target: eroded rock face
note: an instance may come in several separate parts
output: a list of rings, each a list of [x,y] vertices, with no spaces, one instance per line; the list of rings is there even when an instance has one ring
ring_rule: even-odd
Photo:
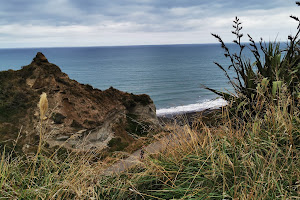
[[[119,138],[119,140],[129,143],[134,141],[134,134],[141,135],[145,135],[150,129],[155,130],[159,128],[159,124],[157,119],[155,106],[148,95],[136,95],[123,92],[113,88],[112,87],[104,91],[96,89],[89,85],[81,84],[74,80],[69,79],[68,75],[62,72],[59,67],[48,62],[47,58],[43,54],[39,52],[30,64],[17,71],[12,70],[0,72],[0,135],[13,140],[17,137],[18,130],[22,127],[21,135],[22,141],[26,147],[25,149],[29,149],[37,143],[40,124],[37,104],[41,93],[46,92],[49,103],[49,111],[47,114],[45,137],[45,141],[51,146],[62,145],[67,148],[82,151],[106,148],[109,141],[113,138]]]

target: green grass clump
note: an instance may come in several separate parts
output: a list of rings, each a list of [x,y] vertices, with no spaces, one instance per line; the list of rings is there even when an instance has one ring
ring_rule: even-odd
[[[146,122],[142,122],[138,120],[138,116],[134,114],[127,114],[126,116],[127,124],[126,128],[125,128],[128,133],[140,136],[144,136],[147,135],[150,129],[150,124]]]
[[[121,151],[125,149],[128,145],[128,143],[126,142],[122,142],[122,139],[120,137],[114,138],[113,138],[109,141],[108,146],[109,147],[111,148],[109,150],[112,152],[117,151]]]

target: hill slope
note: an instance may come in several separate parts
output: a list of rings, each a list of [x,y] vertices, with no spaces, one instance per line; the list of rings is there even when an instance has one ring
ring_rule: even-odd
[[[146,135],[150,129],[157,129],[159,126],[156,114],[156,109],[150,97],[144,94],[140,95],[136,95],[123,92],[113,88],[102,91],[91,86],[82,84],[70,79],[67,74],[63,73],[58,66],[48,62],[47,58],[43,54],[39,52],[30,64],[17,71],[10,70],[0,72],[0,142],[7,144],[12,143],[17,138],[19,130],[22,128],[19,141],[24,152],[34,147],[38,140],[39,120],[39,115],[37,105],[40,96],[43,91],[47,94],[49,103],[49,110],[47,114],[47,127],[45,139],[50,146],[61,145],[70,149],[83,150],[98,149],[105,148],[111,139],[115,138],[110,145],[118,145],[125,146],[135,140],[133,135]]]

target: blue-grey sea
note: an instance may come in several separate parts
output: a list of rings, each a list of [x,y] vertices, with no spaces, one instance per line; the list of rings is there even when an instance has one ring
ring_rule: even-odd
[[[203,110],[203,109],[220,106],[226,103],[221,99],[216,99],[217,96],[211,92],[202,88],[200,84],[219,90],[232,90],[223,72],[214,64],[214,60],[227,67],[230,61],[224,57],[224,53],[219,44],[196,44],[194,45],[169,45],[135,46],[95,47],[45,48],[29,48],[7,49],[0,49],[0,70],[16,69],[21,69],[21,66],[30,64],[37,52],[41,52],[48,58],[49,62],[56,64],[71,78],[76,80],[81,83],[89,84],[98,89],[104,90],[112,86],[120,90],[137,94],[147,93],[152,98],[157,108],[157,114],[160,115]],[[236,51],[237,47],[233,44],[227,44],[232,51]],[[245,57],[250,57],[250,51],[245,51]]]

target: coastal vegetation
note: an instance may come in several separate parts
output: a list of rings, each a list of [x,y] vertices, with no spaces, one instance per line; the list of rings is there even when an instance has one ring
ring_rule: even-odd
[[[207,89],[221,96],[226,100],[234,104],[233,108],[239,108],[237,109],[232,109],[243,118],[252,117],[256,115],[254,107],[258,105],[262,98],[271,98],[267,100],[277,101],[276,95],[281,89],[284,84],[293,100],[297,102],[299,101],[300,93],[299,87],[300,81],[300,44],[299,40],[300,28],[300,21],[298,17],[292,15],[290,17],[298,23],[297,30],[295,36],[288,36],[288,41],[285,48],[281,50],[281,46],[279,42],[270,42],[267,44],[261,39],[258,47],[252,37],[248,34],[250,44],[245,44],[241,42],[243,35],[241,32],[242,28],[239,18],[235,18],[233,26],[234,30],[232,33],[237,38],[232,42],[239,46],[239,51],[232,53],[223,41],[220,36],[216,34],[212,34],[221,44],[222,49],[225,51],[224,56],[230,60],[230,64],[227,69],[220,64],[216,62],[215,63],[220,69],[224,71],[225,75],[234,89],[235,94],[217,91],[211,88],[205,87]],[[252,53],[255,59],[254,63],[250,61],[250,58],[243,58],[243,52],[245,49],[249,49]],[[228,72],[229,70],[234,70],[235,77],[231,77]]]
[[[220,41],[227,57],[231,58],[232,64],[228,67],[236,72],[235,82],[228,74],[224,67],[217,64],[224,72],[235,89],[236,94],[223,93],[209,88],[208,89],[224,97],[228,102],[228,106],[221,108],[217,123],[212,126],[200,117],[194,120],[194,124],[180,126],[175,123],[170,125],[170,132],[174,137],[165,140],[165,147],[163,151],[153,154],[149,154],[134,167],[118,174],[111,175],[103,174],[103,169],[112,163],[113,159],[108,157],[102,160],[94,160],[95,156],[91,152],[77,153],[60,150],[49,152],[42,141],[43,132],[40,133],[40,148],[36,154],[18,155],[13,154],[14,150],[18,143],[18,137],[14,142],[13,150],[7,151],[4,146],[0,161],[0,198],[15,199],[295,199],[300,197],[300,121],[299,96],[300,60],[299,41],[300,23],[299,18],[292,16],[299,24],[297,33],[294,37],[290,36],[286,49],[280,50],[280,45],[271,43],[266,46],[261,40],[260,48],[264,56],[263,60],[257,46],[250,36],[250,45],[256,60],[254,64],[242,58],[242,52],[246,46],[241,43],[240,22],[237,17],[234,22],[234,34],[238,37],[234,42],[240,46],[240,52],[231,54],[229,50],[219,36],[215,35]],[[139,132],[143,128],[136,126],[134,130],[135,120],[127,130]],[[122,140],[116,139],[109,144],[115,146]],[[127,107],[131,107],[132,103],[128,102]],[[142,98],[142,102],[149,100]],[[41,124],[45,118],[41,118]],[[136,117],[131,115],[131,119]]]
[[[293,199],[299,196],[300,165],[299,161],[300,149],[300,116],[299,104],[294,104],[293,98],[288,94],[288,89],[284,86],[277,96],[278,102],[272,101],[265,105],[265,114],[263,118],[257,115],[246,122],[230,116],[229,107],[222,110],[222,119],[218,126],[210,127],[201,122],[201,118],[197,120],[197,126],[173,126],[172,134],[177,135],[175,140],[166,140],[166,147],[162,152],[149,155],[135,167],[127,171],[109,177],[101,173],[103,168],[109,164],[109,159],[95,162],[92,154],[87,153],[83,155],[58,151],[53,154],[47,153],[47,148],[43,147],[41,152],[35,156],[14,156],[6,151],[2,152],[0,164],[0,177],[1,197],[28,199],[86,199],[90,198],[101,199],[201,199],[209,198],[218,199]],[[266,101],[263,97],[261,101]]]

